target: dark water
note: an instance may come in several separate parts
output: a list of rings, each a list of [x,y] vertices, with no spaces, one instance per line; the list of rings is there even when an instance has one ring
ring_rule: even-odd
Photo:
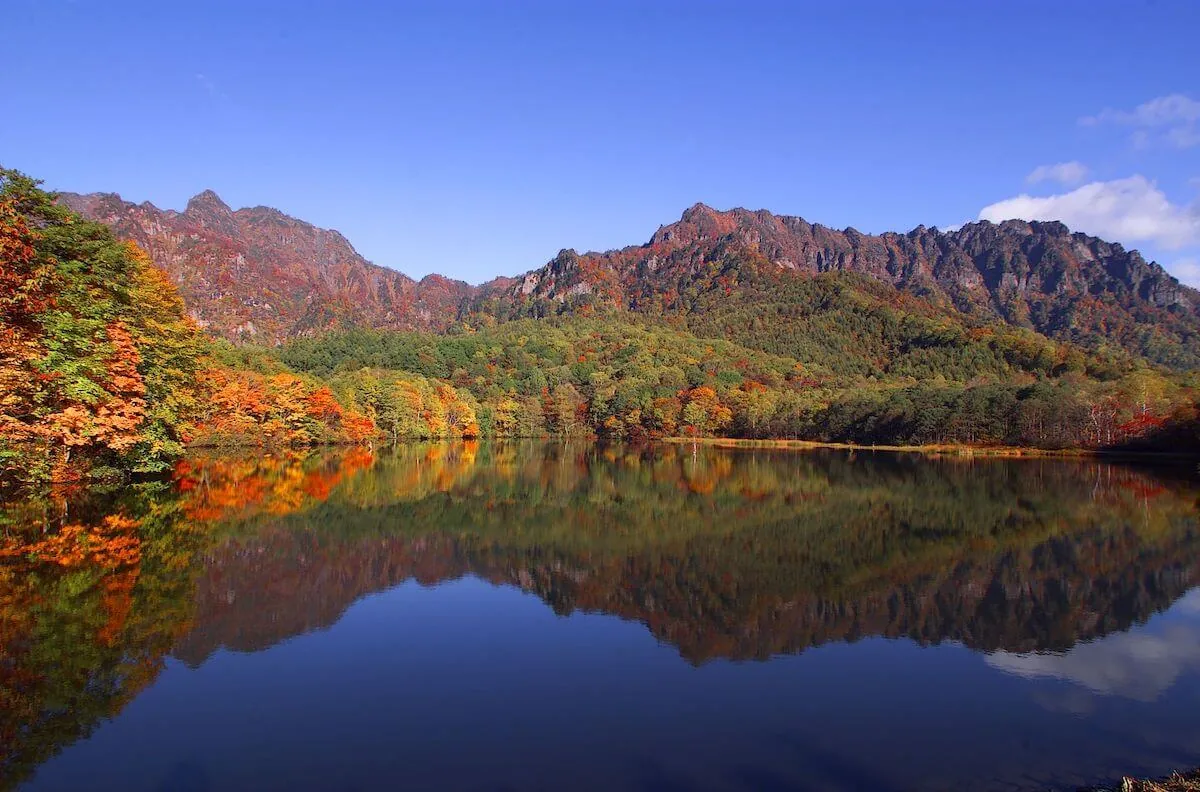
[[[407,446],[394,451],[246,459],[212,457],[189,460],[173,486],[146,485],[78,502],[51,498],[10,507],[3,530],[8,550],[0,578],[0,785],[43,790],[703,789],[722,790],[1069,790],[1126,773],[1157,774],[1200,763],[1200,492],[1193,473],[1055,461],[936,461],[904,456],[523,444]]]

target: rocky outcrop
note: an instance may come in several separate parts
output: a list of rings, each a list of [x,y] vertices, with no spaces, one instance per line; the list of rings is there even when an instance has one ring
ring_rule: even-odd
[[[271,343],[337,326],[353,325],[439,331],[453,323],[460,303],[475,292],[469,284],[433,275],[418,282],[396,271],[369,263],[339,232],[318,228],[265,206],[233,210],[209,189],[192,198],[183,212],[160,209],[149,203],[132,204],[113,194],[61,194],[61,201],[85,216],[111,226],[118,235],[142,245],[177,284],[193,317],[217,336]]]
[[[679,222],[659,228],[647,244],[604,253],[577,254],[568,249],[509,289],[508,298],[519,303],[540,299],[568,303],[573,295],[588,294],[619,307],[661,306],[661,295],[682,291],[710,275],[713,264],[736,260],[774,269],[780,277],[835,272],[855,272],[942,306],[991,320],[999,320],[1093,348],[1116,341],[1136,353],[1184,369],[1200,363],[1200,293],[1179,283],[1156,263],[1146,261],[1139,253],[1085,234],[1073,233],[1060,222],[977,222],[949,232],[921,226],[906,233],[864,234],[852,228],[838,231],[794,217],[741,209],[718,211],[699,203],[685,211]]]
[[[177,284],[194,317],[217,335],[268,343],[346,325],[443,332],[462,317],[464,310],[501,316],[542,301],[570,310],[573,303],[606,304],[619,309],[662,310],[665,300],[708,278],[715,263],[738,262],[768,269],[779,277],[802,277],[828,272],[852,272],[892,286],[941,310],[958,311],[989,321],[1002,321],[1091,348],[1113,344],[1182,370],[1200,365],[1200,292],[1180,284],[1157,264],[1120,245],[1075,232],[1058,222],[977,222],[949,232],[921,226],[906,233],[864,234],[852,228],[838,230],[762,210],[719,211],[699,203],[685,211],[678,222],[660,228],[646,244],[603,253],[562,252],[546,265],[516,278],[499,278],[478,288],[434,274],[417,282],[396,271],[367,262],[340,233],[315,227],[267,207],[232,210],[211,190],[192,197],[183,213],[124,201],[116,194],[61,195],[65,204],[144,246]]]

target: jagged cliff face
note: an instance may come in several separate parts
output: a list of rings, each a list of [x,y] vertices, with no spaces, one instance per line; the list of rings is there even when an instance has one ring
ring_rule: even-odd
[[[949,233],[921,226],[907,233],[863,234],[851,228],[841,231],[809,223],[800,218],[737,209],[723,212],[698,204],[685,212],[679,222],[660,228],[647,244],[609,252],[578,255],[568,249],[542,268],[529,273],[508,290],[507,297],[519,303],[542,299],[563,302],[582,297],[635,310],[659,309],[664,294],[679,293],[711,275],[714,266],[736,260],[771,270],[779,277],[835,272],[858,273],[939,304],[987,320],[1000,320],[1091,347],[1114,342],[1168,364],[1189,368],[1200,358],[1200,292],[1182,285],[1158,265],[1121,246],[1068,230],[1064,224],[1015,221],[971,223]]]
[[[63,201],[86,217],[109,224],[120,236],[139,242],[177,283],[194,317],[219,336],[270,343],[344,324],[441,332],[459,320],[465,307],[487,314],[497,298],[516,309],[541,301],[569,311],[577,301],[648,312],[679,308],[677,295],[714,286],[714,269],[751,266],[776,278],[805,277],[827,272],[854,272],[916,296],[938,310],[961,312],[985,321],[1003,321],[1093,349],[1109,343],[1182,370],[1200,365],[1200,292],[1184,286],[1158,266],[1122,246],[1068,230],[1062,223],[979,222],[948,232],[921,226],[907,233],[863,234],[853,229],[837,230],[764,211],[718,211],[699,203],[686,211],[679,222],[660,228],[646,244],[608,252],[579,255],[566,249],[550,263],[519,278],[499,278],[478,288],[433,274],[417,282],[398,272],[368,263],[339,232],[319,229],[268,207],[232,210],[209,190],[194,197],[182,213],[124,201],[116,194],[62,194]]]
[[[315,227],[270,208],[260,207],[232,210],[214,193],[208,190],[192,198],[183,212],[162,210],[148,203],[132,204],[113,194],[62,194],[61,200],[84,216],[110,225],[118,235],[142,245],[179,287],[191,314],[213,333],[224,337],[270,343],[340,325],[364,325],[402,329],[443,330],[454,320],[459,303],[475,291],[468,284],[433,275],[418,282],[394,270],[372,264],[362,257],[340,233]]]

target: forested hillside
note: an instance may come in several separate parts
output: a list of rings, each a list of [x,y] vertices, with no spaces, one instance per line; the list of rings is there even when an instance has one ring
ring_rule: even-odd
[[[740,334],[737,340],[757,342],[763,325],[834,309],[855,311],[863,301],[902,316],[912,313],[962,326],[1005,325],[1075,344],[1100,355],[1134,355],[1183,371],[1200,367],[1200,295],[1133,250],[1067,229],[1062,223],[971,223],[949,233],[921,226],[907,233],[863,234],[853,229],[835,230],[797,218],[744,210],[718,211],[698,203],[677,222],[660,228],[647,243],[604,253],[577,254],[567,249],[549,263],[518,278],[501,277],[478,287],[431,274],[419,282],[365,260],[340,233],[315,227],[267,206],[233,210],[208,190],[194,197],[182,213],[128,202],[113,194],[63,195],[61,201],[147,250],[180,288],[191,314],[217,336],[266,344],[352,326],[443,332],[460,322],[625,310],[652,317],[676,316],[703,335]],[[805,347],[784,347],[778,327],[763,348],[808,359]],[[848,345],[855,328],[826,323]],[[827,304],[829,288],[837,290],[835,306]],[[729,297],[740,303],[736,314],[726,303]]]
[[[294,341],[281,351],[282,360],[295,369],[326,377],[358,409],[370,415],[374,409],[353,394],[364,391],[341,383],[381,371],[402,370],[444,380],[479,399],[478,422],[485,433],[528,436],[579,433],[618,438],[682,435],[721,435],[756,438],[792,438],[873,443],[955,443],[1023,445],[1054,448],[1118,446],[1153,437],[1154,442],[1183,448],[1195,438],[1196,377],[1171,376],[1146,366],[1094,360],[1077,349],[1031,336],[1029,345],[1009,349],[991,337],[972,342],[973,355],[943,357],[962,364],[936,365],[917,355],[927,366],[920,374],[881,376],[860,351],[831,366],[811,365],[723,340],[705,339],[656,323],[631,324],[610,318],[509,321],[486,329],[445,336],[360,330]]]
[[[686,211],[680,221],[660,229],[647,244],[610,252],[579,255],[569,249],[513,286],[487,288],[476,303],[483,314],[540,316],[618,307],[649,315],[679,315],[690,319],[706,313],[716,300],[737,295],[751,301],[791,303],[788,295],[804,300],[813,274],[856,274],[861,278],[834,279],[846,290],[865,290],[868,301],[884,295],[902,309],[974,324],[1000,322],[1099,351],[1113,348],[1182,370],[1200,367],[1200,292],[1182,285],[1159,266],[1116,244],[1069,231],[1062,223],[978,222],[949,233],[921,227],[905,234],[864,235],[852,229],[837,231],[796,218],[737,209],[723,213],[699,204]],[[893,287],[885,292],[872,291],[867,281]]]
[[[64,477],[88,464],[155,471],[181,453],[189,414],[196,411],[197,367],[203,341],[195,326],[186,319],[182,302],[164,275],[136,245],[117,241],[105,225],[84,221],[55,203],[30,180],[9,170],[0,174],[0,478]]]
[[[1061,283],[1074,283],[1105,304],[1127,306],[1112,314],[1113,342],[1088,333],[1078,311],[1060,333],[1037,317],[1057,316],[1070,289],[1045,292],[1048,275],[1033,276],[1031,252],[1006,252],[1005,273],[1021,270],[1023,305],[1060,306],[1009,315],[990,289],[964,274],[979,260],[945,253],[963,272],[947,281],[943,264],[901,268],[889,279],[867,268],[877,244],[845,232],[853,244],[841,258],[802,259],[804,234],[833,246],[826,229],[764,214],[691,209],[681,224],[661,230],[648,246],[584,258],[565,251],[541,273],[479,289],[450,289],[465,298],[457,309],[441,298],[420,308],[421,322],[410,322],[414,291],[358,258],[345,240],[263,209],[231,212],[213,196],[201,196],[181,215],[154,219],[148,226],[176,229],[145,236],[172,271],[159,269],[121,217],[109,217],[115,228],[84,219],[19,172],[1,171],[0,190],[0,484],[109,478],[163,471],[190,446],[283,446],[394,441],[404,438],[575,435],[634,440],[666,436],[723,436],[912,444],[1018,445],[1051,448],[1199,448],[1193,293],[1116,246],[1070,236],[1078,267],[1063,266]],[[248,304],[279,321],[267,339],[298,333],[292,309],[254,298],[224,316],[204,297],[211,275],[240,294],[286,287],[311,316],[325,316],[329,294],[341,294],[355,310],[315,321],[283,347],[228,343]],[[95,213],[130,209],[116,199],[75,197],[69,202]],[[312,253],[300,275],[279,245]],[[398,313],[381,320],[371,300],[386,292]],[[1066,231],[1034,224],[1019,234],[1059,239]],[[1085,247],[1110,275],[1104,285],[1083,261]],[[425,328],[420,332],[362,327],[380,322]],[[1020,229],[1005,223],[997,251]],[[244,247],[220,248],[215,233]],[[907,251],[899,237],[877,242]],[[1134,268],[1113,276],[1121,259]],[[331,277],[340,260],[346,279]]]
[[[321,229],[265,206],[232,210],[211,190],[192,197],[183,212],[162,210],[148,203],[132,204],[113,194],[62,194],[60,201],[88,218],[108,224],[119,237],[145,248],[179,288],[193,318],[217,336],[267,344],[292,336],[318,332],[329,327],[358,324],[405,329],[443,330],[453,321],[461,301],[475,291],[468,284],[434,275],[417,282],[397,271],[369,263],[339,232]]]
[[[374,430],[359,417],[343,410],[327,387],[314,378],[294,375],[278,363],[255,370],[239,364],[239,354],[223,351],[186,316],[184,303],[167,277],[135,243],[119,241],[107,226],[78,217],[18,172],[0,170],[0,484],[121,478],[130,473],[159,473],[169,469],[188,444],[234,439],[238,443],[298,443],[359,441]]]

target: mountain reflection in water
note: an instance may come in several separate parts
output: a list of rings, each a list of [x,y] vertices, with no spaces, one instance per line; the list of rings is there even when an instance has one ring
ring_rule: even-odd
[[[247,457],[197,456],[180,465],[172,485],[142,484],[110,497],[44,498],[13,505],[4,515],[0,564],[0,777],[15,785],[56,753],[117,714],[157,678],[171,655],[198,669],[221,649],[258,653],[290,638],[334,626],[354,602],[412,579],[425,586],[471,577],[534,594],[558,614],[599,613],[637,622],[692,666],[720,660],[761,660],[875,636],[907,639],[923,646],[954,642],[981,652],[987,666],[1025,680],[1060,680],[1092,693],[1153,703],[1183,675],[1200,671],[1200,619],[1148,633],[1124,632],[1171,606],[1200,581],[1197,485],[1190,478],[1087,461],[931,460],[914,456],[717,450],[682,446],[622,447],[528,443],[404,445],[374,454],[362,451]],[[1173,612],[1200,610],[1194,591]]]

